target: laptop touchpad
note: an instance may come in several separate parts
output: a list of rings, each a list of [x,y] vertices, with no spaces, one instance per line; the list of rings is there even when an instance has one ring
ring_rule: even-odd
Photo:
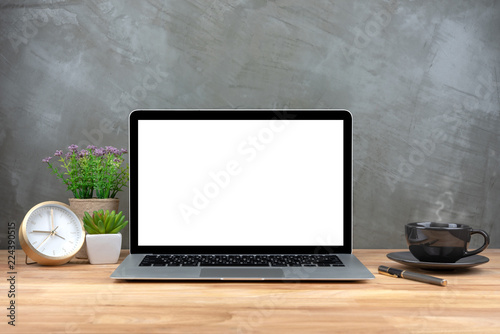
[[[243,278],[241,279],[250,278],[279,278],[284,277],[283,271],[282,269],[274,268],[265,269],[259,268],[202,268],[201,270],[200,277],[207,278]]]

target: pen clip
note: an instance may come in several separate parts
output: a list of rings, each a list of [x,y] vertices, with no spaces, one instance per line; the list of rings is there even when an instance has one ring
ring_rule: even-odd
[[[394,274],[389,273],[384,271],[380,271],[379,269],[379,273],[383,275],[391,277],[398,278],[398,276]]]

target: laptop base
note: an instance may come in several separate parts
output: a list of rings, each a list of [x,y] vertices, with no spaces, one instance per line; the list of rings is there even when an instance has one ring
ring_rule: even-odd
[[[323,281],[366,280],[375,278],[371,272],[352,254],[336,254],[345,265],[344,267],[264,267],[155,267],[140,267],[139,265],[146,254],[130,254],[125,259],[112,274],[111,278],[115,279],[138,280],[229,280],[227,281],[249,280],[300,281],[304,280]]]

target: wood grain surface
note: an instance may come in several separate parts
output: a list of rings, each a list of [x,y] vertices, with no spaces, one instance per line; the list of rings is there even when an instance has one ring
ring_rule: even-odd
[[[379,265],[410,269],[385,258],[389,250],[358,250],[354,252],[375,276],[374,280],[362,282],[310,283],[254,282],[125,282],[108,278],[117,265],[91,265],[84,260],[72,260],[69,264],[52,267],[24,264],[24,254],[20,249],[16,251],[15,284],[16,327],[8,325],[9,290],[7,258],[7,251],[0,251],[0,259],[2,279],[0,301],[2,310],[0,333],[269,333],[500,333],[500,249],[489,249],[481,254],[490,257],[490,262],[469,270],[432,272],[416,269],[411,270],[447,279],[448,287],[442,287],[380,275],[377,271]],[[122,251],[122,259],[128,252]]]

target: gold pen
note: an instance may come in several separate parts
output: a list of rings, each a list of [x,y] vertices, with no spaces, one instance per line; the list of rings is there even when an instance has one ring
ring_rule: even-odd
[[[421,282],[443,286],[447,286],[447,280],[427,275],[411,272],[409,271],[396,269],[381,265],[378,269],[378,272],[383,275],[399,278],[403,278]]]

